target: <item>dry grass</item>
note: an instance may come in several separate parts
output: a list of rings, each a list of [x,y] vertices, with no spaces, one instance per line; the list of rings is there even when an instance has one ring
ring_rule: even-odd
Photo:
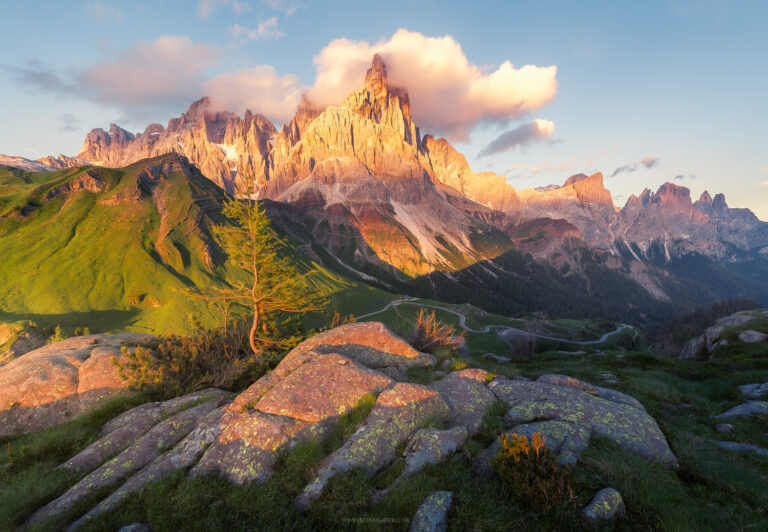
[[[410,344],[416,349],[422,352],[432,352],[439,349],[445,349],[455,351],[459,349],[464,343],[464,333],[458,334],[452,326],[443,322],[437,318],[434,311],[428,311],[422,308],[407,339]]]

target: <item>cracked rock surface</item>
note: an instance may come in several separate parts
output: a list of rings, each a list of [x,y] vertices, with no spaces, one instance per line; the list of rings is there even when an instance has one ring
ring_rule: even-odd
[[[355,432],[319,462],[314,477],[294,501],[298,510],[306,510],[320,497],[331,478],[357,468],[372,476],[392,465],[401,454],[406,465],[394,484],[430,464],[435,464],[464,449],[465,440],[478,431],[487,410],[500,399],[507,404],[506,429],[529,435],[539,431],[563,464],[574,464],[589,442],[591,432],[607,436],[624,447],[672,466],[677,463],[657,425],[637,401],[626,395],[561,375],[546,375],[536,381],[493,379],[482,369],[466,369],[450,373],[427,385],[397,380],[410,367],[437,365],[434,356],[418,352],[379,323],[346,324],[318,335],[295,347],[275,369],[237,396],[212,388],[162,402],[148,403],[118,415],[103,426],[101,438],[60,466],[80,478],[57,498],[41,508],[30,518],[28,525],[42,525],[68,515],[77,520],[69,526],[73,531],[97,516],[114,510],[135,492],[180,470],[190,476],[214,474],[238,484],[259,483],[269,478],[282,453],[303,442],[322,439],[365,398],[374,399],[371,411]],[[477,457],[485,457],[487,470],[498,446],[497,442]],[[442,508],[451,502],[441,495],[435,501]],[[378,499],[387,495],[389,488],[378,493]]]

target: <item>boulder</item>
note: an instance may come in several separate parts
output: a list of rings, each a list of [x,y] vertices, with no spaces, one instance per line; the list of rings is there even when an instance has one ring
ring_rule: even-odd
[[[120,378],[115,367],[111,362],[112,356],[119,356],[127,338],[122,335],[111,336],[102,334],[71,338],[45,346],[27,353],[0,367],[0,437],[35,431],[68,421],[108,398],[126,390],[127,382]]]
[[[485,384],[489,374],[485,370],[475,369],[465,369],[450,374],[439,381],[433,383],[429,386],[441,393],[451,410],[446,422],[451,426],[465,426],[471,435],[475,434],[480,428],[486,411],[497,399]]]
[[[712,443],[724,449],[736,452],[747,452],[761,455],[768,456],[768,449],[750,443],[726,441],[719,441],[713,440]]]
[[[591,432],[589,428],[565,421],[549,420],[514,426],[510,432],[525,436],[531,441],[533,434],[540,433],[544,438],[545,444],[558,458],[558,464],[565,466],[572,466],[576,464],[581,454],[588,446]]]
[[[717,343],[725,328],[722,326],[714,326],[706,329],[704,335],[707,352],[711,352],[716,348],[715,344]]]
[[[450,508],[452,500],[452,492],[448,491],[435,491],[425,498],[414,516],[409,529],[410,532],[445,532],[447,529],[447,514]]]
[[[499,337],[507,343],[510,347],[510,353],[519,356],[530,356],[534,354],[536,345],[537,337],[534,335],[523,331],[511,330],[505,330],[498,333]]]
[[[751,321],[754,317],[750,311],[742,311],[720,319],[717,321],[717,325],[725,327],[739,327]]]
[[[706,346],[706,342],[703,336],[698,337],[690,340],[685,344],[678,357],[678,358],[683,359],[692,359],[697,357]]]
[[[741,393],[751,399],[758,399],[767,394],[768,394],[768,382],[760,384],[747,384],[738,387]]]
[[[712,419],[744,418],[757,417],[755,416],[768,414],[768,401],[748,401],[745,403],[732,408],[718,415],[712,417]]]
[[[81,473],[88,473],[127,448],[143,436],[153,427],[162,421],[203,401],[219,398],[230,398],[232,394],[216,389],[207,389],[163,402],[147,403],[123,413],[106,424],[101,431],[104,436],[58,467]]]
[[[748,343],[755,343],[764,342],[768,339],[768,335],[754,330],[746,330],[739,333],[738,338],[741,342]]]
[[[457,355],[467,358],[471,356],[471,352],[466,342],[466,338],[462,335],[463,336],[455,336],[451,339],[456,342],[457,345],[454,349]]]
[[[716,431],[721,432],[730,432],[734,429],[733,425],[732,425],[728,423],[718,423],[716,426]]]
[[[587,519],[594,522],[608,520],[624,514],[625,508],[622,498],[619,492],[612,488],[608,487],[599,491],[592,500],[582,511],[582,515]]]
[[[621,393],[599,388],[597,396],[571,385],[562,386],[541,382],[531,382],[495,379],[488,385],[494,394],[510,406],[504,420],[510,426],[545,420],[561,420],[586,428],[598,435],[610,439],[627,450],[676,468],[678,463],[657,423],[637,401]]]

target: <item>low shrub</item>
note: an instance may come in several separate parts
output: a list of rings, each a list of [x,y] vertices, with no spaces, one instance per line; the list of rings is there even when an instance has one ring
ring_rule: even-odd
[[[413,328],[407,338],[409,343],[417,350],[423,352],[432,352],[441,349],[447,349],[453,351],[459,350],[464,343],[464,333],[458,334],[452,326],[444,323],[437,318],[434,311],[427,312],[423,307],[420,311]]]
[[[113,357],[112,362],[118,369],[119,374],[128,384],[131,389],[144,391],[166,397],[171,397],[210,387],[234,391],[243,389],[276,365],[283,354],[265,353],[256,358],[250,348],[247,323],[237,322],[229,328],[201,329],[189,336],[170,336],[139,345],[135,349],[123,347],[121,357]]]
[[[343,316],[336,310],[334,310],[331,322],[328,327],[328,329],[332,329],[340,326],[357,322],[353,314]]]
[[[508,494],[542,511],[550,510],[556,506],[568,504],[575,499],[569,470],[558,465],[555,457],[544,444],[546,439],[539,433],[534,433],[530,443],[526,435],[504,434],[501,449],[493,462],[493,467],[499,475]]]

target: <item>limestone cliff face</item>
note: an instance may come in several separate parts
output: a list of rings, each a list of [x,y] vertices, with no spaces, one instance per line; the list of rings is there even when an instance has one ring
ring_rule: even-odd
[[[446,139],[421,134],[413,120],[406,88],[391,86],[383,61],[376,55],[360,90],[350,94],[341,105],[320,109],[304,96],[293,119],[279,130],[264,116],[247,111],[243,117],[217,110],[213,101],[204,97],[165,127],[156,123],[135,135],[113,124],[107,132],[97,128],[88,134],[77,158],[46,158],[39,161],[52,169],[86,162],[117,167],[170,152],[184,155],[210,179],[229,192],[238,191],[295,205],[315,222],[314,236],[358,267],[369,262],[415,276],[446,266],[457,267],[487,255],[500,237],[486,226],[505,232],[516,240],[532,227],[545,228],[546,241],[529,247],[536,256],[550,257],[566,239],[578,238],[591,247],[619,254],[629,249],[634,258],[645,260],[650,249],[660,246],[668,257],[699,251],[724,261],[733,250],[768,249],[768,224],[759,221],[749,210],[729,209],[722,194],[711,198],[707,192],[693,204],[688,189],[671,184],[631,197],[623,209],[616,208],[601,174],[571,176],[562,186],[517,190],[493,172],[477,173]],[[470,235],[478,231],[494,243],[479,242]],[[355,253],[343,251],[359,245]]]

